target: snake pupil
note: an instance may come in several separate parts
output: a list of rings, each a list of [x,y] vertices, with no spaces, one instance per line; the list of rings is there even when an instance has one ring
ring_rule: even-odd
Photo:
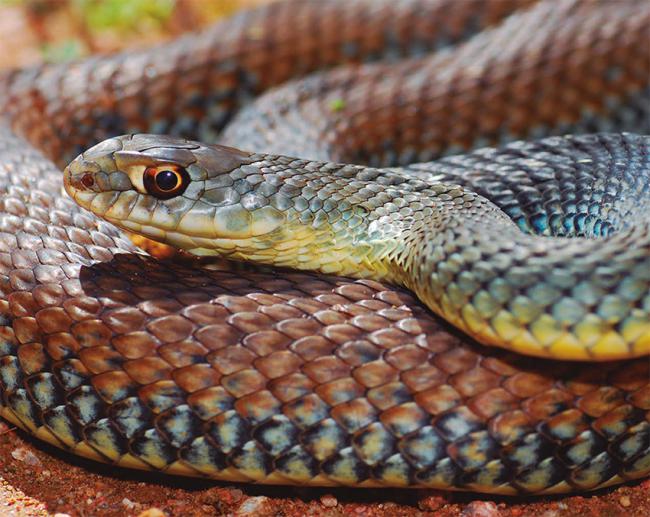
[[[150,167],[144,170],[143,184],[148,193],[160,199],[169,199],[176,196],[181,195],[189,183],[190,179],[186,171],[181,167],[174,165],[167,165],[159,168],[155,167]]]
[[[175,189],[178,185],[180,179],[178,175],[172,171],[168,170],[163,170],[158,173],[155,178],[156,183],[158,187],[163,191],[169,191]]]

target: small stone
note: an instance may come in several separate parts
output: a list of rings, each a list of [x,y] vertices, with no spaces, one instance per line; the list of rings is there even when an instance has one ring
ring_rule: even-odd
[[[620,497],[619,502],[623,507],[628,507],[632,504],[629,496],[625,495]]]
[[[325,494],[327,495],[323,495],[320,499],[321,504],[326,507],[331,508],[336,507],[338,504],[338,500],[334,496],[330,494]]]
[[[445,505],[449,501],[445,495],[430,495],[425,497],[418,502],[418,508],[423,511],[433,512],[439,509]]]
[[[497,508],[496,504],[490,501],[473,501],[466,506],[461,515],[464,517],[498,517],[501,515]]]
[[[11,456],[15,459],[22,462],[32,466],[40,466],[41,464],[40,460],[30,451],[26,448],[20,447],[11,451]]]
[[[238,489],[229,489],[228,492],[230,496],[232,499],[232,501],[237,502],[244,498],[244,494],[242,490]]]
[[[133,509],[135,507],[135,503],[130,500],[127,498],[123,498],[122,502],[121,500],[122,505],[129,509]]]
[[[251,516],[251,517],[259,515],[266,514],[269,509],[270,499],[264,496],[258,496],[256,497],[251,497],[245,500],[239,507],[235,514],[238,516]]]
[[[161,509],[153,507],[143,511],[143,512],[139,513],[137,517],[166,517],[165,513],[161,510]]]

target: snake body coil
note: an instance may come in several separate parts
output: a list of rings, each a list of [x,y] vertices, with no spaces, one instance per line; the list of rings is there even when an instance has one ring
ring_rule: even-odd
[[[231,480],[283,484],[437,487],[514,494],[588,490],[648,475],[650,471],[650,138],[618,131],[648,132],[648,6],[638,2],[331,2],[284,2],[231,19],[207,32],[152,50],[0,75],[0,90],[7,93],[0,120],[0,285],[1,295],[0,385],[3,416],[40,438],[81,455],[124,466]],[[116,229],[75,206],[60,190],[61,175],[27,140],[61,163],[102,138],[108,139],[84,152],[65,171],[66,190],[80,205],[116,225],[194,252],[358,278],[354,281],[294,271],[221,271],[200,260],[158,261],[134,248]],[[251,96],[293,77],[331,64],[379,59],[377,64],[353,64],[279,87],[234,115]],[[611,133],[545,138],[438,159],[442,154],[535,135],[606,131]],[[113,136],[125,132],[167,133],[212,142],[229,121],[220,141],[253,152],[148,134]],[[401,283],[463,334],[436,317],[409,294],[376,282]],[[293,31],[282,37],[275,28],[290,19]],[[476,343],[480,342],[543,357],[538,359]]]

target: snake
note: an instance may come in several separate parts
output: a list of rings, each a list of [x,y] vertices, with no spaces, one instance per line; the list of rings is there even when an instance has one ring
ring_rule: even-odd
[[[232,482],[324,486],[437,488],[514,495],[589,491],[650,475],[650,59],[650,5],[635,1],[289,0],[242,12],[207,29],[152,48],[3,72],[0,84],[0,415],[35,437],[77,455],[123,467]],[[164,259],[133,244],[127,231],[184,250]]]

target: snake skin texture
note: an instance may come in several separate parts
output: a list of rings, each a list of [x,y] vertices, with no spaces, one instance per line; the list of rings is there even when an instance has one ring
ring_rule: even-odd
[[[228,270],[208,259],[182,257],[162,262],[136,249],[119,230],[82,209],[61,192],[60,165],[102,139],[126,132],[159,132],[211,141],[231,121],[222,141],[260,154],[221,149],[223,159],[256,156],[291,169],[321,159],[380,165],[407,164],[506,140],[577,131],[647,131],[649,7],[641,2],[570,2],[332,1],[288,2],[243,14],[201,34],[189,36],[158,49],[12,72],[0,77],[0,231],[0,383],[2,416],[36,436],[73,453],[122,466],[225,480],[277,484],[430,487],[512,494],[559,493],[611,485],[650,474],[650,363],[647,357],[597,363],[542,360],[480,345],[434,315],[410,293],[367,279],[356,280],[285,270]],[[562,284],[561,296],[583,292],[585,306],[611,310],[621,303],[603,303],[611,295],[648,311],[648,136],[605,134],[522,142],[386,171],[348,165],[347,170],[396,184],[455,183],[490,200],[523,233],[572,237],[584,247],[584,261],[609,266],[625,285],[614,294],[605,284],[587,293],[574,273],[556,279],[550,267],[542,285]],[[289,79],[338,62],[408,59],[394,64],[354,64],[280,87],[235,115],[255,94]],[[617,257],[596,255],[611,238],[631,245]],[[93,160],[116,151],[113,139],[88,152]],[[180,141],[157,136],[150,159],[157,149]],[[505,269],[516,270],[518,257],[502,253]],[[257,180],[252,173],[239,185],[250,195]],[[326,211],[326,199],[314,207],[313,216]],[[214,184],[216,197],[233,191]],[[581,308],[561,308],[570,318]],[[290,19],[293,32],[279,31]],[[289,162],[278,154],[301,157]],[[229,167],[220,160],[209,168]]]

